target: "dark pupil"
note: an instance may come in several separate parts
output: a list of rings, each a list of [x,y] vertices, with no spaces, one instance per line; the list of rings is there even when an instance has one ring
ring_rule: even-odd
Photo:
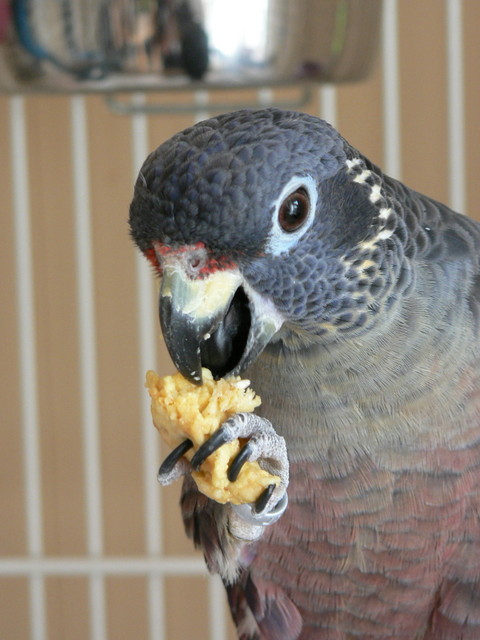
[[[287,212],[287,217],[291,219],[289,220],[294,223],[298,220],[297,219],[303,215],[303,207],[302,203],[299,199],[295,198],[290,201],[287,206],[288,207]]]
[[[308,213],[308,196],[301,189],[287,197],[281,206],[279,218],[280,225],[285,231],[289,232],[294,231],[300,227],[306,218]]]

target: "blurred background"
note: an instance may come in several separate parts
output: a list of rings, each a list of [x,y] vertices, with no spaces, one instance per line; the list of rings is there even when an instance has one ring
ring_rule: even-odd
[[[299,87],[257,85],[233,89],[200,85],[161,93],[150,91],[120,95],[121,104],[169,106],[171,113],[114,114],[99,91],[37,92],[10,86],[0,97],[1,289],[0,488],[0,640],[178,640],[222,640],[234,638],[220,583],[205,572],[203,560],[183,534],[178,505],[180,485],[160,489],[155,474],[165,454],[150,419],[144,376],[149,367],[165,374],[174,371],[163,345],[157,321],[156,284],[144,260],[137,255],[128,234],[127,217],[134,179],[147,153],[182,128],[236,104],[295,103]],[[480,3],[476,0],[384,0],[376,61],[365,79],[337,83],[334,72],[329,81],[313,85],[307,101],[298,108],[327,119],[355,146],[392,176],[474,218],[480,219]]]

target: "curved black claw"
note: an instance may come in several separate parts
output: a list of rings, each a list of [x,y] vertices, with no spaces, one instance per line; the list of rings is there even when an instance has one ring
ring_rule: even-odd
[[[229,441],[231,439],[225,434],[225,429],[221,427],[200,447],[192,458],[191,463],[194,470],[198,471],[200,467],[207,457],[215,451],[221,446]]]
[[[276,485],[271,483],[262,493],[255,502],[253,509],[254,513],[261,513],[265,508],[267,504],[275,489]]]
[[[230,482],[235,482],[243,466],[248,460],[250,455],[251,455],[252,449],[250,442],[247,442],[234,459],[231,464],[228,470],[227,477]]]
[[[259,512],[259,508],[265,508],[268,501],[266,497],[271,495],[272,491],[271,487],[275,485],[270,485],[261,495],[257,502],[252,505],[248,504],[233,505],[233,509],[237,516],[246,523],[254,526],[254,527],[270,525],[278,521],[285,511],[288,504],[288,496],[286,491],[283,496],[272,509],[265,513]]]
[[[165,459],[159,468],[158,475],[163,475],[171,472],[173,468],[183,455],[189,450],[193,447],[193,442],[187,438],[186,440],[176,447]]]

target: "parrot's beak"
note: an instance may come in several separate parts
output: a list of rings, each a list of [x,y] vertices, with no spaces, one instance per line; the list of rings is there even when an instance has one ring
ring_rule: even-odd
[[[168,350],[177,369],[188,379],[197,384],[202,384],[202,367],[210,368],[215,378],[238,373],[252,363],[281,325],[280,319],[273,314],[262,312],[265,304],[255,304],[256,294],[249,290],[237,270],[218,270],[205,277],[192,278],[178,265],[169,265],[163,270],[159,305],[161,327]]]

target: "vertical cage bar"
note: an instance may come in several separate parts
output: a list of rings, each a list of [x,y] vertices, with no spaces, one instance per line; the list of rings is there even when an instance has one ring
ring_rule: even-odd
[[[334,127],[337,127],[337,94],[335,86],[330,84],[324,84],[319,90],[320,117],[325,120]]]
[[[211,622],[210,633],[210,640],[224,640],[227,636],[226,603],[226,594],[224,586],[219,575],[209,575],[207,579],[209,591],[209,617]]]
[[[448,127],[449,194],[450,206],[457,211],[465,213],[466,205],[465,166],[464,93],[463,60],[462,49],[463,32],[462,3],[458,0],[446,0],[446,33],[447,55]]]
[[[382,48],[383,102],[383,114],[384,168],[386,173],[397,179],[401,179],[401,138],[400,115],[399,80],[398,59],[398,13],[397,0],[384,0],[382,31]]]
[[[265,108],[271,106],[274,101],[274,92],[272,88],[268,87],[264,87],[257,91],[257,99],[260,106]]]
[[[87,119],[84,97],[75,95],[70,102],[71,110],[72,158],[74,200],[76,255],[77,294],[79,316],[80,371],[82,410],[84,470],[86,499],[87,545],[88,553],[93,556],[100,556],[103,552],[103,528],[102,513],[98,405],[94,286],[90,199],[90,188],[88,170]],[[103,576],[93,573],[90,578],[90,594],[91,640],[104,640],[106,636],[105,594]]]
[[[194,102],[196,109],[194,115],[194,123],[197,123],[203,120],[208,119],[209,115],[208,108],[209,99],[209,95],[208,91],[204,90],[197,90],[194,94]]]
[[[162,494],[155,479],[155,471],[158,461],[157,435],[152,426],[149,402],[143,384],[146,370],[155,368],[156,360],[156,306],[153,294],[152,275],[145,258],[137,253],[136,258],[137,299],[137,317],[139,352],[139,378],[141,382],[140,395],[142,399],[141,410],[143,446],[145,524],[145,544],[148,555],[153,556],[162,555],[163,543],[160,521]],[[153,574],[148,577],[148,596],[149,634],[150,640],[162,640],[165,636],[165,619],[164,580],[161,575]],[[132,162],[133,180],[136,180],[137,175],[148,153],[148,125],[147,116],[142,113],[135,113],[131,119],[132,147]],[[143,105],[146,97],[142,94],[135,94],[132,101],[136,105]]]
[[[27,148],[24,99],[18,95],[10,98],[10,144],[12,168],[14,225],[16,266],[16,292],[19,335],[20,385],[22,402],[21,413],[23,448],[23,473],[25,488],[26,534],[28,555],[39,558],[43,552],[43,528],[42,507],[37,374],[35,326],[34,285],[33,278]],[[34,575],[30,579],[30,623],[32,640],[47,640],[45,603],[45,594],[43,577]]]

